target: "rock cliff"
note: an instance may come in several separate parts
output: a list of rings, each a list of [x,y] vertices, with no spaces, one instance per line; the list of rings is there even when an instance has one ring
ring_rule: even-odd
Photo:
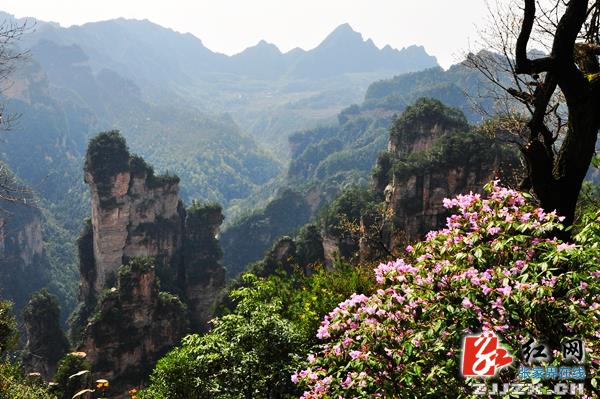
[[[59,321],[60,310],[57,298],[51,294],[45,289],[33,294],[23,311],[24,324],[27,337],[27,341],[24,350],[24,364],[29,372],[39,372],[46,381],[55,374],[57,362],[69,350],[69,344],[60,326]]]
[[[194,331],[205,329],[225,284],[225,271],[220,262],[222,254],[217,236],[224,218],[219,205],[205,205],[195,202],[187,211],[179,197],[179,179],[175,176],[159,176],[139,157],[130,154],[124,139],[117,131],[100,134],[90,141],[85,164],[85,180],[91,190],[92,216],[87,222],[78,241],[81,279],[80,290],[81,304],[72,318],[71,339],[79,344],[79,350],[86,352],[94,373],[113,381],[114,393],[119,395],[126,387],[141,384],[158,357],[177,344],[190,325]]]
[[[437,100],[420,99],[395,120],[390,132],[390,142],[387,153],[380,155],[374,175],[374,186],[385,198],[386,205],[392,216],[394,233],[390,237],[390,247],[398,246],[407,240],[419,239],[427,232],[444,224],[448,214],[442,203],[444,198],[451,197],[461,193],[481,192],[485,184],[494,179],[509,177],[517,162],[517,157],[514,151],[475,130],[468,123],[462,112],[445,106]]]
[[[87,354],[87,360],[91,363],[94,376],[111,380],[112,391],[115,396],[121,395],[129,388],[142,382],[160,356],[177,344],[186,331],[187,326],[185,305],[174,295],[159,291],[156,279],[154,261],[150,258],[135,258],[128,264],[119,269],[117,285],[104,293],[99,300],[98,307],[85,329],[83,342],[79,349]]]
[[[225,284],[225,269],[221,267],[214,267],[219,265],[223,255],[218,239],[220,227],[224,219],[221,207],[217,205],[207,205],[203,206],[195,202],[188,210],[185,222],[185,241],[183,247],[183,261],[185,272],[185,298],[190,310],[191,325],[195,329],[204,330],[214,311],[213,306],[216,302],[216,294]]]
[[[176,263],[174,258],[182,243],[184,213],[182,204],[179,198],[179,179],[174,176],[155,176],[153,170],[140,157],[130,156],[124,139],[115,131],[95,137],[90,143],[86,159],[85,172],[85,181],[90,186],[92,201],[92,219],[94,270],[93,281],[85,282],[96,295],[109,282],[113,282],[118,268],[129,259],[138,256],[155,256],[160,267],[168,267]]]
[[[48,284],[50,275],[50,265],[44,250],[42,231],[42,213],[33,206],[17,203],[9,203],[3,202],[0,208],[0,290],[3,299],[14,301],[16,309],[21,309],[25,304],[31,293]]]

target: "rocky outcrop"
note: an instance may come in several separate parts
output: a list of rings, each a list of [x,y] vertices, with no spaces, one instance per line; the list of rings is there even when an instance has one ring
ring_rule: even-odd
[[[94,373],[112,381],[115,395],[122,393],[129,383],[137,384],[143,381],[158,358],[177,343],[190,326],[196,331],[206,329],[225,282],[225,271],[220,262],[222,254],[217,237],[223,218],[220,206],[195,203],[186,211],[179,197],[179,179],[174,176],[159,176],[139,157],[130,155],[124,138],[117,132],[103,133],[90,141],[86,158],[85,180],[91,188],[92,216],[87,222],[78,241],[81,278],[81,304],[72,318],[72,340],[79,343],[79,351],[86,352]]]
[[[79,349],[87,354],[87,360],[91,363],[94,376],[111,380],[111,389],[115,397],[119,397],[131,387],[144,380],[160,356],[177,344],[187,330],[185,305],[175,296],[158,290],[153,260],[149,258],[137,258],[119,269],[117,285],[106,292],[100,300],[96,312],[85,329],[83,342]]]
[[[443,199],[462,193],[481,192],[485,184],[494,179],[509,175],[517,163],[517,156],[512,150],[477,132],[467,124],[466,119],[459,110],[446,107],[438,101],[429,99],[421,99],[407,109],[394,123],[391,129],[389,151],[380,156],[374,175],[374,186],[385,198],[386,205],[393,221],[393,227],[387,236],[389,248],[399,247],[407,242],[420,238],[427,232],[439,227],[445,223],[448,212],[443,206]],[[373,250],[361,246],[361,251],[368,255]],[[368,229],[369,221],[364,219],[362,229]]]
[[[90,289],[96,294],[114,278],[119,267],[135,256],[154,256],[161,266],[173,265],[176,252],[181,246],[183,231],[183,209],[178,193],[179,178],[172,176],[155,176],[153,171],[140,157],[130,156],[124,139],[115,131],[95,137],[90,143],[86,159],[85,180],[90,187],[92,200],[92,218],[94,266],[94,280],[86,282]]]
[[[33,294],[23,311],[23,317],[27,340],[24,350],[23,361],[26,368],[31,372],[39,372],[45,380],[49,380],[55,373],[57,364],[60,359],[69,349],[69,344],[59,324],[59,317],[60,313],[58,300],[46,290],[44,289]]]
[[[0,290],[3,299],[14,301],[16,309],[22,309],[32,292],[37,290],[49,283],[50,265],[44,250],[42,231],[42,216],[39,210],[33,206],[19,203],[3,202],[0,208]]]
[[[344,259],[351,258],[359,248],[356,241],[353,237],[346,236],[342,236],[325,232],[323,235],[323,242],[324,258],[326,266],[331,266],[338,257]]]
[[[194,203],[187,213],[185,224],[185,231],[186,239],[184,243],[183,262],[185,266],[185,292],[186,302],[190,309],[191,324],[193,328],[202,330],[206,328],[214,310],[213,306],[216,302],[220,289],[225,285],[225,268],[219,267],[223,254],[217,238],[220,230],[220,226],[224,220],[221,207],[217,205],[202,205]]]
[[[410,240],[421,237],[429,231],[445,224],[448,211],[443,205],[443,199],[463,193],[476,192],[481,192],[485,184],[495,178],[499,159],[492,158],[476,165],[463,164],[436,171],[429,171],[419,174],[397,178],[388,188],[387,197],[388,204],[394,211],[394,224],[400,228]]]

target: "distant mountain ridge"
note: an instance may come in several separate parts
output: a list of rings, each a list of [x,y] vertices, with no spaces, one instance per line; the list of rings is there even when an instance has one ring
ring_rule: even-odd
[[[229,113],[240,129],[251,135],[280,161],[285,162],[287,158],[287,137],[294,131],[333,122],[339,112],[350,104],[361,101],[369,83],[404,73],[437,66],[436,58],[428,55],[423,47],[413,45],[400,51],[387,46],[380,49],[347,24],[340,25],[316,47],[310,50],[296,49],[283,53],[274,45],[263,40],[235,55],[229,56],[208,49],[200,39],[188,33],[182,34],[146,20],[115,19],[65,28],[56,23],[30,19],[15,20],[11,15],[0,12],[0,20],[22,24],[27,20],[33,27],[19,42],[20,47],[32,50],[33,57],[46,70],[62,67],[63,61],[49,65],[46,61],[59,59],[52,53],[56,48],[69,49],[68,54],[83,53],[85,57],[76,61],[77,66],[87,66],[95,76],[108,69],[139,87],[141,99],[150,104],[171,106],[175,104],[194,107],[209,114]]]
[[[159,78],[178,82],[192,80],[204,74],[228,73],[260,79],[296,78],[323,78],[349,73],[360,73],[386,70],[395,73],[401,73],[420,70],[438,65],[436,58],[428,54],[422,46],[412,46],[399,50],[392,48],[388,45],[381,49],[377,48],[371,39],[366,40],[347,23],[339,26],[316,47],[310,50],[296,49],[283,53],[274,45],[263,40],[235,55],[229,56],[207,49],[200,39],[189,33],[183,34],[149,21],[119,18],[64,28],[57,24],[36,20],[36,31],[29,35],[28,42],[32,44],[43,38],[64,45],[77,44],[89,55],[92,67],[98,71],[102,66],[111,68],[128,78],[149,80]],[[0,19],[13,19],[9,14],[0,13]]]

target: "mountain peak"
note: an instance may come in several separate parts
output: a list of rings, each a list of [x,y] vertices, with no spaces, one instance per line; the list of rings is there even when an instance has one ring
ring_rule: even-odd
[[[353,29],[349,23],[345,23],[340,25],[329,34],[321,44],[328,43],[334,41],[353,41],[358,40],[362,42],[363,38],[361,34]]]
[[[258,48],[262,48],[266,49],[275,50],[276,52],[280,52],[279,48],[274,44],[272,43],[270,43],[264,40],[261,40],[253,47]]]
[[[259,54],[265,56],[269,55],[274,56],[278,56],[282,55],[282,54],[278,47],[274,44],[268,42],[264,40],[261,40],[255,45],[247,48],[240,53],[236,54],[238,55]]]
[[[332,32],[356,32],[349,23],[344,23],[340,25]]]

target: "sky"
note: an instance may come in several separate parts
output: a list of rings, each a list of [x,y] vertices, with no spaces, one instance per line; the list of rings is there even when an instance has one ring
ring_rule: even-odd
[[[18,17],[34,17],[41,20],[57,22],[66,27],[91,22],[122,17],[148,20],[183,33],[191,33],[200,39],[211,50],[231,55],[239,52],[263,39],[278,46],[284,52],[299,47],[307,50],[315,47],[336,27],[347,22],[366,39],[371,38],[379,48],[388,44],[398,49],[415,44],[424,46],[428,53],[437,57],[439,63],[445,68],[459,61],[463,54],[474,47],[477,40],[477,26],[484,26],[488,11],[483,0],[227,0],[60,0],[3,0],[0,9]]]

